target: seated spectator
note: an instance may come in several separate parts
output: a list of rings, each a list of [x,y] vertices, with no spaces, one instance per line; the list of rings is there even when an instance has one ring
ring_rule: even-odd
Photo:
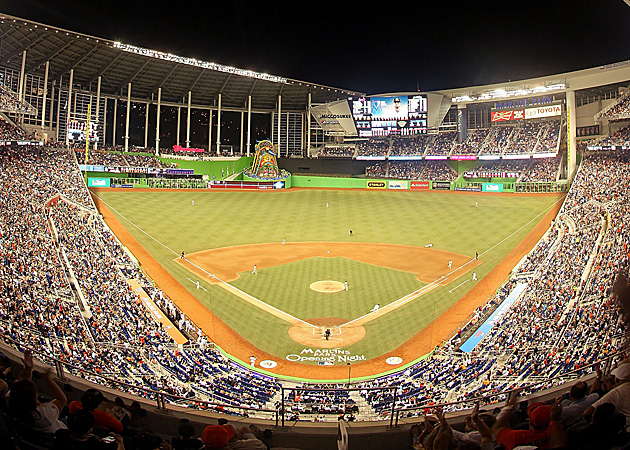
[[[95,389],[87,389],[81,398],[81,401],[72,401],[69,406],[69,410],[71,414],[81,409],[84,409],[92,413],[95,419],[95,426],[107,432],[123,433],[123,427],[122,423],[109,413],[98,409],[98,408],[105,399],[105,398],[101,392]]]
[[[173,450],[200,449],[204,446],[203,442],[198,438],[194,437],[195,433],[195,429],[194,425],[187,421],[181,423],[178,427],[178,432],[179,436],[172,439],[171,442]]]
[[[253,449],[266,450],[266,445],[253,434],[249,427],[243,426],[237,429],[237,428],[230,424],[226,424],[225,427],[230,427],[234,434],[228,443],[228,448],[231,450],[244,450]]]
[[[128,410],[130,414],[130,420],[129,427],[133,429],[146,429],[146,420],[147,414],[145,409],[141,407],[140,403],[136,401],[133,401],[130,406]]]
[[[561,407],[560,420],[565,428],[565,429],[581,421],[583,416],[584,410],[599,399],[599,395],[594,392],[597,388],[598,382],[595,382],[589,394],[588,386],[586,383],[581,381],[572,386],[568,395],[568,402],[565,406],[561,404],[565,401],[565,397],[559,397],[556,401]]]
[[[519,446],[529,445],[544,448],[548,448],[552,434],[552,430],[550,426],[551,416],[551,407],[543,403],[534,403],[527,408],[527,415],[529,423],[529,429],[525,430],[510,429],[510,421],[516,402],[520,390],[515,390],[509,396],[504,407],[499,414],[493,428],[493,433],[496,435],[497,443],[505,447],[505,450],[511,450]]]
[[[495,422],[495,417],[490,414],[479,414],[479,404],[477,403],[473,409],[470,416],[465,419],[465,431],[461,432],[457,430],[453,429],[453,436],[460,446],[470,443],[482,446],[484,435],[478,424],[480,420],[485,426],[484,430],[490,431]]]
[[[201,439],[204,445],[204,450],[227,450],[228,448],[227,444],[234,436],[234,431],[232,427],[224,425],[208,425],[203,431]]]
[[[120,421],[124,429],[128,426],[131,419],[131,415],[125,406],[122,398],[116,397],[114,401],[115,406],[112,409],[112,414],[116,419]]]
[[[567,448],[583,450],[594,450],[604,448],[609,448],[614,444],[619,432],[625,427],[625,415],[615,412],[615,407],[610,403],[603,403],[595,409],[592,418],[592,422],[584,422],[574,426],[567,430]]]
[[[104,439],[99,438],[91,433],[95,424],[94,416],[88,411],[81,409],[68,416],[68,428],[59,430],[55,434],[52,450],[124,450],[123,440],[121,436],[114,434]]]
[[[626,424],[630,425],[630,361],[624,361],[614,370],[610,373],[616,377],[616,387],[602,397],[585,410],[583,414],[586,419],[590,419],[597,407],[603,404],[610,403],[615,407],[616,412],[623,414],[626,418]]]
[[[50,378],[50,370],[44,373],[43,378],[54,396],[52,401],[43,403],[39,401],[37,387],[31,379],[32,375],[33,363],[32,355],[30,350],[25,350],[23,358],[24,368],[20,375],[20,379],[11,386],[8,406],[9,412],[15,420],[33,430],[45,433],[52,434],[61,429],[67,428],[65,424],[59,420],[60,412],[65,406],[67,399],[60,387]]]

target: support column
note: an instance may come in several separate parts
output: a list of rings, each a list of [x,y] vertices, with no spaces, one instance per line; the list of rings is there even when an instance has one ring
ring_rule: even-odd
[[[307,134],[307,142],[306,157],[310,157],[311,139],[311,118],[310,114],[312,97],[311,99],[311,93],[309,92],[308,96],[308,100],[306,116]]]
[[[223,94],[219,93],[218,98],[218,104],[217,125],[217,156],[221,155],[220,149],[221,137],[221,113],[222,99],[222,95]]]
[[[177,109],[177,131],[176,144],[179,145],[180,145],[181,125],[181,104]]]
[[[48,130],[49,138],[52,133],[53,125],[54,100],[55,96],[55,86],[56,82],[54,79],[51,86],[50,99],[49,120],[49,126]]]
[[[67,110],[66,124],[65,131],[66,131],[65,136],[65,140],[66,148],[70,147],[69,146],[69,141],[67,129],[69,123],[71,112],[73,109],[73,96],[72,98],[73,92],[73,77],[74,71],[72,68],[70,71],[69,89],[68,93]]]
[[[45,119],[46,117],[46,103],[48,91],[48,86],[49,64],[48,60],[45,65],[44,86],[42,104],[41,115],[42,113],[41,122],[41,132],[42,140],[44,140]]]
[[[190,148],[190,138],[191,106],[191,91],[188,91],[187,115],[186,146],[188,148]]]
[[[106,147],[105,136],[106,138],[107,126],[107,115],[108,99],[106,96],[104,99],[104,115],[103,120],[102,141],[102,147]]]
[[[239,154],[243,155],[244,137],[244,122],[245,112],[241,110],[240,136],[239,153]]]
[[[566,93],[567,121],[567,157],[568,171],[567,176],[569,181],[571,182],[575,173],[576,167],[576,151],[577,147],[576,142],[576,117],[575,96],[575,92],[572,90],[567,90]]]
[[[19,83],[18,88],[18,98],[23,101],[23,96],[25,89],[25,65],[27,53],[25,49],[22,54],[22,59],[21,66]]]
[[[101,134],[98,131],[100,124],[100,107],[101,83],[102,79],[100,75],[97,80],[97,92],[96,101],[95,116],[95,120],[94,120],[97,132],[97,136]],[[94,141],[94,149],[96,150],[98,147],[98,141],[96,138]],[[104,138],[104,131],[102,131],[101,143]]]
[[[158,88],[157,110],[156,123],[156,134],[155,139],[156,155],[160,156],[159,155],[160,146],[159,148],[160,137],[160,127],[161,105],[161,94],[162,90],[161,88],[162,87]]]
[[[115,147],[116,145],[116,140],[117,120],[117,116],[118,98],[114,98],[114,111],[113,116],[114,114],[112,128],[113,126],[112,141],[112,146]]]
[[[21,66],[19,83],[18,92],[18,96],[19,100],[24,101],[25,95],[25,86],[26,82],[25,77],[25,65],[27,53],[25,49],[22,54],[22,59]],[[23,126],[24,113],[19,113],[18,118],[18,125]]]
[[[250,156],[251,144],[251,115],[252,99],[251,95],[249,95],[248,100],[248,118],[247,139],[247,146],[246,150],[248,158]]]
[[[277,139],[276,141],[277,145],[278,155],[280,155],[281,149],[281,139],[280,141],[281,135],[280,127],[281,123],[281,111],[282,99],[281,95],[278,95],[278,104],[277,131],[276,136],[277,134]]]
[[[149,114],[150,102],[146,102],[145,117],[145,124],[144,131],[145,129],[144,138],[144,148],[147,149],[148,147],[148,134],[149,118]]]
[[[128,152],[129,136],[129,124],[130,118],[131,100],[130,102],[131,96],[131,84],[130,82],[128,83],[127,100],[126,121],[125,128],[125,139],[124,150]]]
[[[56,120],[57,127],[56,128],[56,139],[58,142],[61,141],[59,134],[60,124],[61,99],[61,93],[62,79],[62,75],[59,80],[58,98],[57,99],[58,104]]]
[[[208,155],[210,155],[212,146],[212,124],[213,120],[212,119],[212,115],[213,113],[211,107],[208,112],[209,116],[208,118],[209,122],[208,139]]]

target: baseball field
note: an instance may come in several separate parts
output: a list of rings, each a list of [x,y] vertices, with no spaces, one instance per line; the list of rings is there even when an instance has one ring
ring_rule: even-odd
[[[221,349],[247,366],[251,354],[257,358],[256,365],[273,374],[301,379],[347,380],[350,362],[353,380],[402,368],[421,357],[438,344],[495,291],[517,262],[539,241],[558,211],[563,197],[554,194],[534,195],[367,190],[295,189],[288,190],[227,192],[182,190],[94,189],[94,199],[108,224],[156,282]]]

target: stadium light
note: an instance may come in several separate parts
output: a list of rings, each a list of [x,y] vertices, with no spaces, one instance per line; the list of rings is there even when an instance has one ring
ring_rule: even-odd
[[[461,103],[484,100],[493,100],[518,96],[524,96],[558,91],[566,89],[566,83],[554,83],[556,84],[544,85],[538,85],[533,87],[509,89],[500,88],[479,93],[471,93],[458,96],[452,98],[452,103]]]
[[[278,83],[287,83],[287,78],[272,75],[251,70],[237,68],[232,66],[223,65],[215,63],[197,60],[196,58],[178,56],[173,54],[144,48],[122,43],[117,41],[112,44],[113,47],[126,52],[163,60],[202,68],[242,76]]]

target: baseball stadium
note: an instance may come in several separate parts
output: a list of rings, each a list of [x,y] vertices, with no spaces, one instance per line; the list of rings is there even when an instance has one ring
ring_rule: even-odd
[[[173,448],[184,423],[201,448],[321,449],[326,448],[514,448],[537,440],[536,448],[622,448],[630,442],[626,424],[630,365],[625,360],[630,198],[630,60],[524,80],[433,91],[366,93],[228,66],[81,33],[9,15],[0,16],[0,186],[0,322],[3,407],[3,448],[70,448],[83,419],[83,438],[118,449]],[[519,435],[508,414],[518,403],[521,422],[530,422]],[[41,426],[42,405],[49,405],[50,423]],[[97,414],[89,414],[88,401],[98,394]]]

